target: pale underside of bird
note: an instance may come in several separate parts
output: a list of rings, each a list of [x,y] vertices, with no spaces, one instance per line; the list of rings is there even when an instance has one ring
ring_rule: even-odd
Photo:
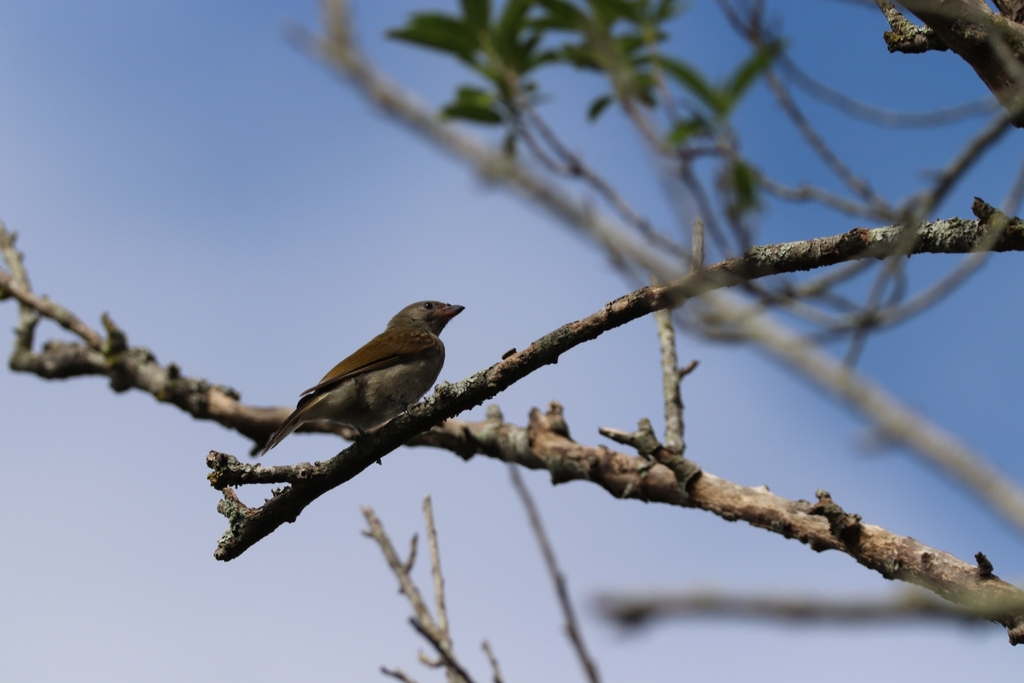
[[[445,359],[445,348],[438,335],[452,318],[465,307],[433,301],[422,301],[408,306],[393,317],[384,331],[336,366],[315,386],[303,392],[295,410],[271,437],[263,450],[264,454],[304,423],[321,420],[352,426],[362,433],[381,425],[405,411],[428,391],[439,375]]]

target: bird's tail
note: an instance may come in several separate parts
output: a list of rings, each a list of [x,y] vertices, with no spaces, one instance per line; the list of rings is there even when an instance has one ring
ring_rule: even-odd
[[[299,427],[303,421],[304,406],[301,406],[291,413],[291,414],[273,434],[260,454],[264,455]]]

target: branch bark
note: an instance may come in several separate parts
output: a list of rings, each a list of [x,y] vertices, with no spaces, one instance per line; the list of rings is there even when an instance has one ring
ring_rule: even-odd
[[[1011,114],[1015,126],[1024,128],[1024,115],[1021,111],[1020,97],[1024,74],[1024,27],[1019,23],[1015,12],[1011,11],[1009,17],[996,14],[981,0],[901,0],[900,4],[922,21],[931,33],[901,22],[896,17],[901,17],[889,1],[875,0],[889,21],[896,39],[885,38],[891,51],[919,52],[931,49],[942,49],[932,36],[969,64],[982,81]]]
[[[553,402],[546,413],[534,408],[526,428],[507,423],[495,405],[488,408],[488,419],[477,423],[451,419],[409,443],[446,449],[467,460],[478,454],[531,468],[549,470],[554,485],[575,480],[591,481],[617,498],[628,498],[706,510],[728,521],[741,521],[803,543],[816,551],[837,550],[886,578],[914,584],[1005,627],[1013,645],[1024,641],[1024,591],[995,577],[988,568],[968,564],[950,554],[860,520],[860,516],[846,513],[823,491],[818,491],[818,501],[790,500],[771,493],[766,486],[747,487],[702,471],[683,490],[672,470],[665,465],[598,446],[586,446],[571,440],[561,405]]]
[[[612,301],[587,318],[565,325],[540,338],[526,348],[456,384],[442,384],[429,399],[326,462],[269,468],[241,463],[231,455],[211,452],[207,459],[211,483],[225,494],[217,509],[229,519],[230,527],[218,544],[214,557],[229,561],[286,522],[292,522],[311,501],[347,481],[419,433],[489,399],[542,366],[557,362],[559,355],[614,328],[658,310],[681,305],[686,299],[750,279],[859,258],[880,257],[894,244],[902,248],[907,239],[901,227],[856,230],[840,236],[752,249],[742,257],[728,260],[660,286],[645,287]],[[987,224],[956,219],[924,225],[910,252],[969,249],[986,238]],[[922,419],[887,430],[894,437],[918,447],[934,444],[934,434],[944,434],[938,442],[956,444],[955,440]],[[291,483],[258,509],[245,506],[229,488],[238,484]],[[1024,248],[1024,223],[1018,221],[1005,224],[1005,232],[993,249]],[[868,396],[877,410],[866,413],[874,419],[879,415],[909,413],[883,394]],[[923,437],[914,429],[918,422],[928,427]],[[975,459],[966,449],[960,449],[961,459]],[[1016,524],[1023,524],[1019,516],[1010,516]]]

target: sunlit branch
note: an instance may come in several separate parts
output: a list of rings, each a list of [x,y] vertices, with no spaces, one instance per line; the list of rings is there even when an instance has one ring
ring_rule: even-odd
[[[633,456],[601,446],[590,446],[571,440],[561,405],[553,403],[546,413],[533,408],[527,428],[507,423],[497,406],[489,406],[487,419],[478,423],[452,419],[413,440],[412,444],[446,449],[467,460],[477,454],[551,473],[553,483],[581,480],[598,485],[616,498],[629,498],[678,506],[700,508],[730,521],[743,520],[751,525],[805,543],[816,551],[838,550],[885,577],[917,585],[1006,627],[1012,643],[1024,642],[1024,591],[995,577],[990,569],[972,565],[944,552],[870,524],[842,510],[825,492],[819,490],[818,503],[788,500],[770,492],[766,486],[747,487],[723,479],[705,471],[693,477],[682,487],[671,467],[646,457]]]

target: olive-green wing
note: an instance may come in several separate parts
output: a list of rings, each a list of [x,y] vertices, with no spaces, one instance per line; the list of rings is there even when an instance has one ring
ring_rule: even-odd
[[[372,371],[386,368],[431,352],[435,349],[438,342],[437,338],[428,332],[391,330],[376,337],[338,364],[321,379],[320,383],[300,394],[307,399],[331,389],[347,379]]]

